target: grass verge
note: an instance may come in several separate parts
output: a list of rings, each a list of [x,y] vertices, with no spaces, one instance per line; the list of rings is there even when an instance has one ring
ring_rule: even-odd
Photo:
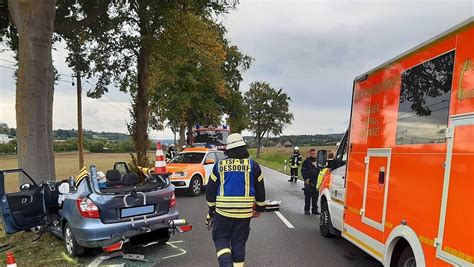
[[[290,175],[289,159],[293,151],[293,147],[280,148],[273,147],[269,148],[262,148],[260,152],[260,158],[256,159],[256,148],[249,149],[250,156],[254,159],[260,164],[267,167],[280,172],[287,175]],[[300,147],[300,151],[304,159],[309,156],[309,151],[311,148],[315,148],[317,151],[322,149],[330,151],[331,150],[335,150],[335,146],[316,146],[318,147]],[[285,171],[285,159],[287,162]]]

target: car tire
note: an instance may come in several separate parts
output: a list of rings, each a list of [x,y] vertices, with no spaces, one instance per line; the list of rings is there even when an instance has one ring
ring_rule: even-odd
[[[66,251],[70,256],[74,257],[83,255],[85,252],[85,248],[81,246],[77,243],[69,223],[66,223],[64,227],[63,233],[64,235],[64,242]]]
[[[331,232],[332,227],[333,228],[329,211],[327,204],[327,202],[322,202],[320,218],[320,232],[323,237],[332,237],[333,235]]]
[[[398,261],[397,267],[416,267],[416,260],[413,252],[410,246],[408,245],[407,245],[400,254],[400,257]]]
[[[200,176],[196,175],[194,176],[193,176],[190,182],[189,188],[188,190],[190,195],[193,196],[197,196],[201,194],[203,190],[202,180]]]

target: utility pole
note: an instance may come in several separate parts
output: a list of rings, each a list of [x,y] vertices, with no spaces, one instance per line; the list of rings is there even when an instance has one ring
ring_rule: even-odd
[[[77,104],[78,126],[78,132],[77,137],[79,153],[79,169],[81,169],[85,166],[84,163],[84,155],[83,138],[82,117],[82,92],[81,75],[80,71],[76,71],[77,85]]]

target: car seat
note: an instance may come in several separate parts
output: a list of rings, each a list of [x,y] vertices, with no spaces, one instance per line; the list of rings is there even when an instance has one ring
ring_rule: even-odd
[[[122,178],[119,171],[117,170],[108,170],[106,173],[106,178],[107,182],[106,183],[107,187],[112,187],[120,185],[122,185]]]
[[[123,184],[126,186],[130,186],[135,185],[139,183],[139,178],[137,174],[132,172],[133,173],[128,173],[123,176]]]

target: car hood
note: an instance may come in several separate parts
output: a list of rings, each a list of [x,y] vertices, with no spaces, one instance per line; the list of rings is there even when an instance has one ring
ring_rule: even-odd
[[[199,168],[200,164],[185,164],[173,163],[171,164],[167,164],[167,171],[171,173],[178,172],[187,172]]]

